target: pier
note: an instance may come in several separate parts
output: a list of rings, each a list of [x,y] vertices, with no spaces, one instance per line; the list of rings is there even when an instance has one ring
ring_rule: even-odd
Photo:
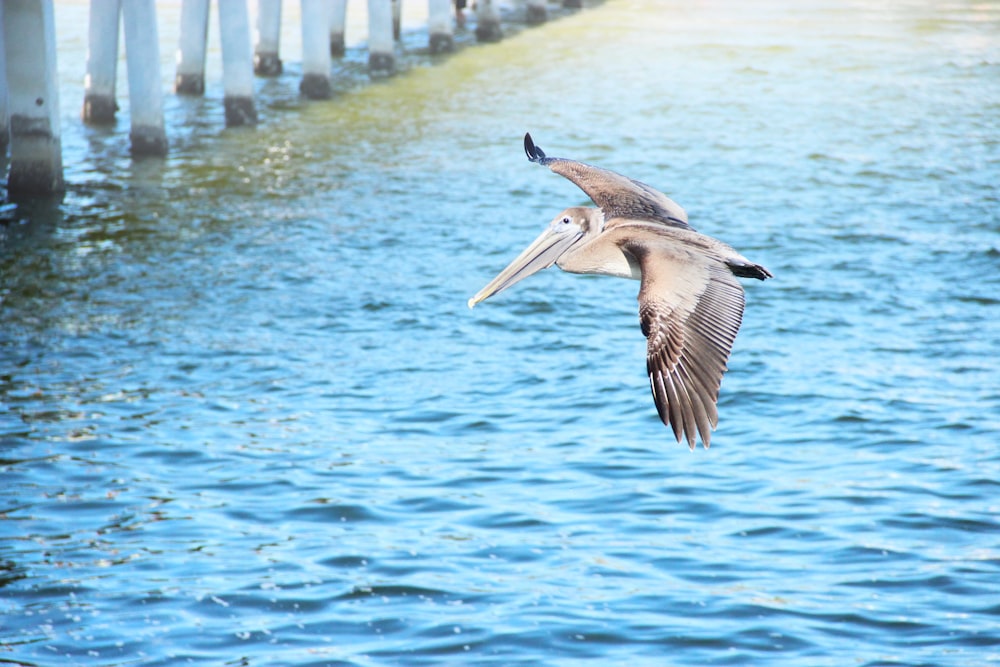
[[[179,0],[180,30],[173,90],[163,90],[158,15],[156,0],[91,0],[86,28],[87,60],[80,74],[85,94],[79,122],[97,126],[115,124],[118,110],[116,89],[121,48],[124,52],[129,98],[129,146],[133,158],[166,156],[170,141],[164,119],[164,95],[206,95],[205,71],[210,13],[217,10],[223,76],[225,127],[254,126],[260,119],[255,97],[255,77],[276,77],[285,71],[280,48],[282,0]],[[0,150],[8,156],[7,198],[58,194],[65,188],[61,150],[55,12],[59,10],[52,0],[2,0],[0,14]],[[306,100],[328,100],[336,93],[331,74],[335,59],[344,57],[348,11],[367,11],[367,65],[370,78],[390,77],[399,71],[402,0],[300,0],[302,58],[299,91]],[[477,42],[493,42],[504,38],[505,24],[532,25],[546,21],[554,11],[582,8],[582,0],[519,0],[503,4],[495,0],[479,0],[463,11]],[[456,50],[456,8],[453,0],[420,0],[427,2],[426,51],[434,56]]]

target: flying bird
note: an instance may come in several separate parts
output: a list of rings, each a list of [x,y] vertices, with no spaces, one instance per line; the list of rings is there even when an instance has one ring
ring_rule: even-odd
[[[539,237],[468,302],[470,308],[533,274],[554,264],[569,273],[598,274],[641,280],[638,296],[640,328],[647,339],[647,369],[653,397],[661,421],[671,428],[678,442],[685,440],[693,450],[698,436],[708,449],[712,431],[718,423],[717,400],[728,357],[742,320],[745,298],[738,277],[764,280],[773,276],[766,268],[747,259],[723,242],[695,231],[689,224],[684,209],[653,187],[609,170],[572,160],[547,156],[526,133],[523,146],[529,160],[569,179],[584,191],[598,207],[570,207],[557,215]]]

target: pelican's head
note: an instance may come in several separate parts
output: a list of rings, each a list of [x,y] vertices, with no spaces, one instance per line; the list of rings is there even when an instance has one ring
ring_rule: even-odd
[[[489,283],[467,302],[470,308],[527,277],[555,263],[582,239],[588,236],[599,233],[603,230],[604,219],[600,209],[585,207],[571,207],[556,216],[541,235]]]

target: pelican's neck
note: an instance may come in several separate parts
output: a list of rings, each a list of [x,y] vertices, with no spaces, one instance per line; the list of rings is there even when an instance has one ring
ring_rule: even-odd
[[[603,232],[605,227],[605,218],[603,212],[598,208],[589,208],[589,214],[585,220],[586,226],[584,230],[586,236],[591,237],[595,237]]]
[[[592,209],[592,213],[587,216],[584,236],[579,243],[558,258],[556,263],[559,268],[570,273],[607,275],[621,278],[642,279],[638,263],[633,261],[605,232],[605,222],[603,214],[599,209]]]

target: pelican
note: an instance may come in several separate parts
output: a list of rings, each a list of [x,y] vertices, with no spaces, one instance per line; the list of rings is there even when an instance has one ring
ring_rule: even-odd
[[[573,160],[550,157],[526,133],[523,145],[529,161],[542,165],[575,183],[598,207],[571,207],[558,214],[541,235],[468,302],[470,308],[552,264],[569,273],[598,274],[640,280],[638,298],[640,327],[647,340],[647,370],[653,397],[661,422],[671,428],[678,442],[685,440],[693,451],[698,436],[706,449],[710,446],[711,432],[718,424],[717,401],[721,382],[744,309],[744,293],[737,277],[764,280],[773,276],[766,268],[747,259],[723,242],[695,231],[689,224],[684,209],[653,187],[609,170]]]

